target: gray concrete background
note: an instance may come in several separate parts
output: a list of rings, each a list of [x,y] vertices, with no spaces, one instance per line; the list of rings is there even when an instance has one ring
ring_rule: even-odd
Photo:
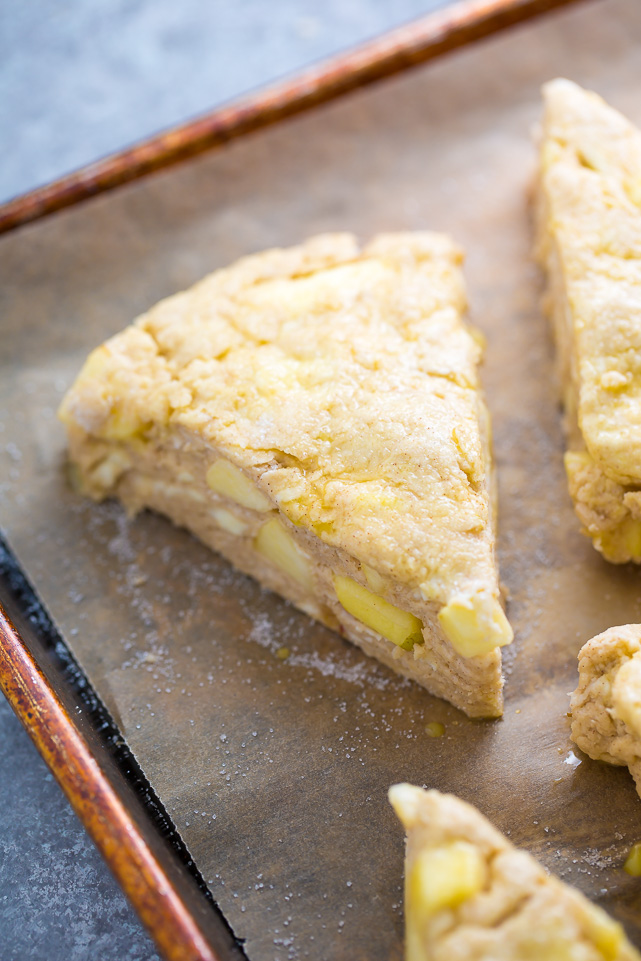
[[[0,169],[0,202],[111,152],[430,10],[447,5],[451,0],[330,0],[320,4],[306,0],[226,0],[0,0],[0,131],[3,153]],[[4,961],[85,961],[153,961],[155,950],[6,702],[0,698],[0,955]]]
[[[446,0],[328,0],[322,4],[307,0],[180,0],[0,0],[0,130],[5,148],[0,166],[0,202],[166,127],[171,126],[223,102],[435,8],[448,5]]]

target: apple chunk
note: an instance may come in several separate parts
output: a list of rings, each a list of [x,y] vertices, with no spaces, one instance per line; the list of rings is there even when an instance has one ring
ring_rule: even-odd
[[[421,852],[414,862],[407,879],[408,914],[412,910],[421,916],[430,915],[441,909],[455,907],[476,894],[483,888],[486,877],[486,869],[484,860],[478,849],[471,844],[461,840],[456,840],[447,845],[431,848]]]
[[[454,648],[460,655],[467,658],[485,654],[497,647],[502,647],[512,642],[513,632],[497,599],[483,590],[469,597],[460,597],[452,599],[439,613],[438,618],[444,632]]]
[[[206,475],[206,482],[213,491],[249,509],[265,513],[274,507],[265,494],[257,488],[247,476],[237,467],[223,458],[219,458],[209,468]]]
[[[274,517],[261,527],[256,537],[254,544],[256,550],[272,563],[309,591],[314,591],[314,583],[310,566],[307,558],[278,518]]]
[[[380,596],[370,591],[351,578],[335,574],[333,579],[337,597],[343,608],[350,614],[366,626],[405,650],[411,650],[415,643],[422,643],[423,639],[421,622],[416,616],[393,605]]]

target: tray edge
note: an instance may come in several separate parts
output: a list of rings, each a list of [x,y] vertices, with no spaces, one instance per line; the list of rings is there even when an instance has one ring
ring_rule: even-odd
[[[0,206],[0,234],[4,233],[222,145],[230,141],[328,102],[357,89],[433,59],[534,17],[584,0],[461,0],[454,4],[403,25],[295,75],[138,143],[79,169],[57,180],[19,196]]]

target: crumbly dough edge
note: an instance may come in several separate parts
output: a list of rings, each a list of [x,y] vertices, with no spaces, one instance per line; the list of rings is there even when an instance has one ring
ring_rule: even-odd
[[[579,678],[578,686],[571,696],[571,738],[590,758],[619,766],[627,766],[635,781],[637,792],[641,795],[641,731],[624,719],[629,714],[621,700],[641,698],[641,687],[629,690],[635,678],[622,678],[616,683],[622,668],[633,660],[641,665],[641,624],[629,624],[610,628],[589,640],[581,649],[578,656]]]

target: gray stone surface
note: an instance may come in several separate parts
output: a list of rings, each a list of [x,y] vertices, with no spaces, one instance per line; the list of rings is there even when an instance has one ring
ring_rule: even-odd
[[[153,961],[157,956],[153,946],[47,768],[5,700],[0,698],[0,953],[3,961],[38,959],[50,961],[82,961],[89,958],[118,961]]]
[[[310,0],[237,0],[233,2],[193,0],[25,0],[21,2],[0,2],[0,131],[4,148],[0,174],[0,202],[182,120],[448,2],[443,0],[329,0],[320,5]],[[39,959],[50,961],[150,961],[158,955],[7,703],[0,699],[0,955],[4,961]]]
[[[8,0],[0,4],[0,129],[3,142],[18,148],[4,151],[0,170],[0,202],[157,131],[180,122],[236,96],[437,7],[448,5],[445,0],[327,0],[322,5],[310,0],[235,0],[181,0],[180,4],[165,0],[28,0],[12,3]]]

